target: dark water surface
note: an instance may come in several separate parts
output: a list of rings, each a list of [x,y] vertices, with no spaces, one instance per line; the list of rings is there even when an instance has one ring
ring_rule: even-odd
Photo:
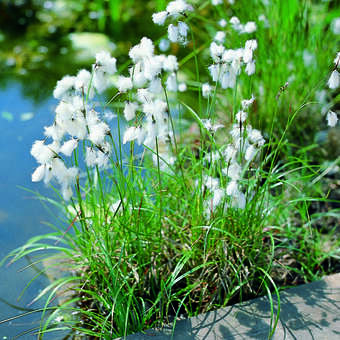
[[[52,113],[57,101],[52,98],[38,104],[23,97],[20,83],[10,82],[5,89],[0,90],[0,233],[0,259],[4,258],[11,250],[22,245],[32,236],[51,232],[50,228],[42,223],[47,221],[52,222],[52,214],[48,212],[34,194],[17,187],[21,186],[47,195],[51,193],[43,184],[31,183],[31,174],[36,166],[36,162],[30,154],[30,149],[34,140],[42,138],[43,126],[50,125],[53,119]],[[30,259],[24,259],[10,266],[5,265],[0,268],[0,321],[25,312],[10,306],[7,303],[19,306],[21,308],[29,308],[33,309],[41,307],[38,302],[28,306],[36,294],[48,284],[48,279],[41,275],[33,282],[18,302],[18,299],[25,287],[38,272],[38,268],[18,271],[28,265]],[[36,313],[29,316],[0,324],[0,339],[9,339],[21,333],[39,325],[40,315]],[[19,339],[32,339],[37,337],[26,334]],[[50,335],[49,339],[56,338]]]

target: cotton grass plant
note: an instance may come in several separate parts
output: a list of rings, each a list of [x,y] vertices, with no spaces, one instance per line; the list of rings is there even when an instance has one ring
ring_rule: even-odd
[[[205,312],[260,295],[277,295],[279,307],[279,289],[276,284],[287,285],[297,282],[307,282],[324,274],[322,262],[338,253],[334,245],[325,254],[323,245],[326,241],[312,228],[313,220],[308,210],[314,188],[306,184],[311,181],[318,182],[319,167],[310,165],[304,154],[281,156],[288,144],[287,131],[307,103],[303,100],[290,116],[280,135],[274,134],[275,120],[262,131],[252,125],[262,99],[253,95],[257,82],[257,51],[264,48],[253,34],[257,28],[255,21],[226,17],[221,1],[205,2],[199,5],[182,0],[170,1],[164,11],[153,14],[154,24],[164,27],[168,39],[185,55],[181,61],[175,55],[158,53],[154,42],[146,37],[130,49],[128,67],[118,67],[117,60],[106,52],[98,53],[90,71],[81,69],[76,76],[66,76],[58,82],[53,94],[60,101],[56,108],[54,122],[44,130],[44,139],[35,141],[30,152],[39,164],[32,174],[32,180],[54,185],[60,198],[53,203],[62,209],[64,217],[54,224],[55,232],[34,238],[10,254],[11,262],[43,251],[49,259],[43,271],[59,268],[66,271],[33,299],[45,301],[40,328],[30,330],[42,337],[52,331],[68,331],[72,334],[85,334],[105,339],[110,339],[173,322],[174,328],[177,319]],[[201,14],[208,10],[214,12],[220,27],[213,32],[209,22],[205,25],[213,36],[204,49],[199,46],[195,24],[206,19]],[[273,334],[279,315],[279,309],[277,315],[272,314],[273,324],[269,337]],[[230,45],[225,34],[231,35],[234,45]],[[195,105],[183,101],[188,96]],[[224,28],[226,19],[231,28]],[[285,95],[283,86],[279,95]],[[272,99],[278,105],[280,98]],[[232,8],[229,0],[228,11]]]

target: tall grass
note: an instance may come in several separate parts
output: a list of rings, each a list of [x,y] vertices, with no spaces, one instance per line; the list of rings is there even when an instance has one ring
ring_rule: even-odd
[[[268,295],[271,301],[272,325],[269,336],[273,335],[278,319],[274,312],[272,294],[279,296],[280,287],[313,280],[328,272],[325,261],[338,257],[339,241],[333,240],[337,229],[331,227],[326,237],[313,225],[328,214],[311,214],[311,202],[326,201],[319,186],[324,175],[319,166],[309,162],[308,147],[295,154],[296,138],[290,143],[291,130],[299,131],[299,119],[312,104],[310,99],[316,86],[322,87],[328,75],[327,65],[308,73],[300,58],[304,48],[315,49],[321,39],[322,24],[309,31],[310,16],[316,8],[312,3],[289,0],[285,2],[271,1],[267,7],[260,1],[251,2],[246,11],[242,4],[210,6],[210,1],[199,4],[195,10],[188,7],[169,21],[176,25],[179,19],[186,22],[189,32],[181,35],[171,48],[178,51],[179,64],[162,60],[162,70],[138,85],[134,77],[158,61],[146,39],[130,51],[130,79],[119,77],[114,71],[116,61],[105,55],[98,55],[88,80],[79,87],[80,75],[74,80],[68,78],[57,84],[54,94],[61,101],[56,112],[55,124],[66,124],[60,110],[77,98],[82,97],[81,114],[66,122],[71,126],[77,120],[85,121],[85,131],[71,133],[68,125],[63,128],[78,142],[69,159],[60,154],[60,145],[42,145],[40,154],[32,150],[44,172],[32,176],[49,182],[50,171],[62,188],[59,197],[54,203],[60,207],[65,217],[54,226],[55,232],[33,238],[10,254],[12,262],[42,251],[50,251],[54,254],[47,267],[67,268],[68,274],[52,282],[33,301],[45,299],[41,325],[37,331],[40,337],[52,331],[63,330],[109,339],[173,322],[184,316],[188,317],[261,295]],[[237,68],[235,83],[226,88],[220,76],[226,63],[215,47],[208,48],[216,32],[218,19],[229,17],[237,12],[242,24],[250,20],[249,13],[266,15],[268,23],[259,24],[255,33],[240,33],[229,26],[223,29],[227,35],[226,48],[237,48],[232,66]],[[243,70],[250,62],[244,48],[251,38],[257,38],[258,49],[251,42],[253,57],[256,61],[256,74]],[[100,76],[113,81],[114,87],[109,89],[111,99],[99,106],[96,101],[105,84]],[[109,109],[117,113],[116,130],[106,128],[103,112]],[[288,77],[287,64],[291,59],[293,64],[295,81],[285,86]],[[212,81],[206,67],[211,64],[220,67],[216,81]],[[314,54],[319,63],[326,56],[330,61],[333,55],[329,50]],[[119,2],[112,2],[112,19],[118,20]],[[131,102],[138,103],[138,111],[126,113]],[[183,80],[189,89],[182,93],[176,89]],[[292,44],[286,47],[281,41],[289,36]],[[210,94],[205,93],[204,82],[210,82]],[[67,176],[53,170],[58,165]],[[331,41],[331,33],[325,33],[325,40]],[[93,111],[102,109],[102,114],[93,116]],[[96,160],[90,159],[90,152],[96,152]],[[60,163],[60,158],[68,167],[66,171]],[[46,152],[47,164],[40,157]],[[122,67],[122,74],[128,75],[126,68]],[[144,146],[137,146],[140,137]],[[300,24],[292,26],[298,17]],[[71,183],[75,194],[70,195]]]

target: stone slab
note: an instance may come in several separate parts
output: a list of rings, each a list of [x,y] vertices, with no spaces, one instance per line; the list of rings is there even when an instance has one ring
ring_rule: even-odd
[[[280,293],[281,307],[278,325],[271,339],[278,340],[289,340],[293,339],[300,340],[333,340],[340,339],[340,273],[315,282],[291,288]],[[253,339],[260,340],[268,339],[271,331],[271,310],[269,301],[267,297],[262,297],[250,301],[238,304],[177,322],[173,336],[171,326],[165,327],[161,330],[149,330],[144,333],[130,335],[125,339],[132,340],[165,340],[169,339],[182,340],[219,340],[223,339],[230,340]],[[275,315],[277,314],[277,298],[273,299]]]

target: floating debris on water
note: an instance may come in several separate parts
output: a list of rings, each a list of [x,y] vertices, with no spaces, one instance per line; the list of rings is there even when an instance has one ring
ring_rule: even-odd
[[[7,111],[3,111],[1,114],[1,117],[6,120],[10,122],[13,121],[14,118],[12,113],[11,113]]]
[[[25,112],[27,113],[22,113],[20,116],[20,120],[22,121],[26,121],[30,120],[34,117],[34,113],[32,112]]]

